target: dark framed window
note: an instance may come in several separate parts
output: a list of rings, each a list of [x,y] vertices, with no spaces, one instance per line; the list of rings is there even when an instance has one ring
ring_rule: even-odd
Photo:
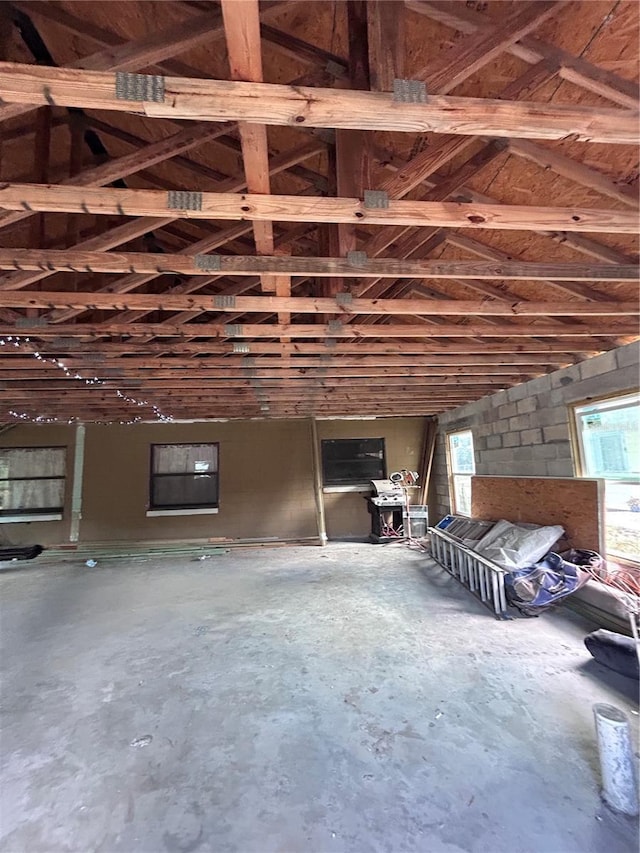
[[[322,440],[321,444],[323,479],[324,486],[368,485],[370,480],[386,478],[385,444],[383,438],[365,438],[363,439],[330,439]]]
[[[64,505],[66,469],[66,447],[57,447],[20,447],[0,449],[0,518],[5,517],[62,514]]]
[[[150,510],[217,509],[219,504],[219,484],[218,467],[219,447],[218,443],[189,443],[187,444],[152,444],[151,449],[150,505]]]

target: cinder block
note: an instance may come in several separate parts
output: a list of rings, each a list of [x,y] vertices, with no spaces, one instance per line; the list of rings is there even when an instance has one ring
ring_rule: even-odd
[[[535,446],[535,458],[543,462],[557,458],[558,448],[563,445],[557,444],[543,444]]]
[[[531,381],[536,383],[536,393],[539,394],[547,392],[551,390],[551,372],[547,372]]]
[[[502,438],[503,447],[516,447],[521,445],[520,433],[519,432],[510,432],[503,435]]]
[[[513,457],[515,461],[533,461],[533,451],[532,447],[528,446],[529,447],[523,446],[514,449],[513,453]]]
[[[474,450],[476,453],[487,449],[487,441],[485,437],[476,435],[474,437]]]
[[[545,442],[569,442],[569,433],[568,424],[559,424],[552,426],[543,428],[543,437]]]
[[[539,427],[552,426],[561,423],[566,423],[568,419],[568,411],[566,406],[557,406],[543,409],[533,415],[531,421],[531,425]]]
[[[557,459],[572,459],[572,450],[570,442],[565,442],[554,445],[549,445],[556,448],[557,454]]]
[[[583,361],[579,365],[581,379],[586,379],[612,371],[617,368],[617,361],[615,351],[610,351]]]
[[[542,431],[540,428],[526,429],[520,433],[521,439],[521,443],[523,446],[540,444],[542,443]]]
[[[534,476],[542,474],[546,471],[546,464],[531,460],[525,460],[514,463],[514,469],[513,473],[518,476]]]
[[[517,405],[514,403],[507,403],[509,404],[501,405],[498,409],[498,418],[508,418],[517,415]]]
[[[636,366],[640,365],[640,342],[633,342],[615,350],[617,365],[620,368],[631,366]]]
[[[574,473],[572,460],[568,459],[556,460],[553,462],[547,464],[549,475],[559,477],[573,477]]]
[[[505,391],[500,391],[493,394],[486,398],[488,405],[488,409],[495,409],[504,404],[508,403],[508,393],[505,389]]]
[[[535,412],[537,410],[539,403],[539,399],[536,397],[526,397],[516,403],[516,414],[526,414]]]
[[[564,388],[559,388],[551,391],[549,395],[548,404],[549,408],[564,405],[565,401],[565,392]]]
[[[509,423],[508,419],[496,421],[493,425],[493,434],[503,434],[509,431]]]
[[[561,370],[553,372],[550,376],[550,380],[551,388],[557,388],[566,387],[580,380],[580,366],[577,364]]]
[[[487,437],[487,449],[496,449],[502,447],[502,435],[492,435]]]
[[[518,431],[523,430],[528,428],[530,424],[530,417],[527,415],[521,415],[509,418],[509,427],[511,431]]]
[[[583,380],[564,389],[566,402],[581,402],[587,400],[588,398],[619,393],[635,392],[638,388],[639,374],[638,368],[635,364]]]
[[[522,384],[514,386],[506,391],[507,399],[511,402],[515,402],[522,399],[529,395],[526,387],[527,383],[522,383]]]

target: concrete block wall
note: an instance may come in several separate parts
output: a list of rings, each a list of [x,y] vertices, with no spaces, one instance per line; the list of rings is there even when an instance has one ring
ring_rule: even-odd
[[[635,342],[457,408],[440,416],[431,490],[431,520],[437,520],[451,511],[446,458],[446,433],[471,428],[474,444],[476,474],[487,475],[528,476],[574,476],[575,470],[569,427],[572,405],[616,393],[632,392],[638,389],[640,373],[640,342]]]

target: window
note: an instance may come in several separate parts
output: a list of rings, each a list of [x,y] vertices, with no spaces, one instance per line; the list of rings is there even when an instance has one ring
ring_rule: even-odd
[[[218,477],[218,443],[212,444],[156,444],[151,447],[150,515],[180,514],[217,511],[219,490]]]
[[[473,443],[473,438],[471,430],[466,430],[447,434],[447,455],[449,474],[449,489],[452,513],[461,515],[470,516],[471,512],[471,478],[475,471],[475,467]]]
[[[384,438],[366,438],[364,439],[331,439],[323,440],[321,444],[322,458],[323,483],[325,487],[349,487],[368,486],[370,481],[374,479],[385,479],[386,472]]]
[[[608,555],[621,557],[640,562],[640,395],[633,394],[596,401],[574,407],[577,442],[578,470],[582,476],[603,478],[605,482],[605,527],[606,547]]]
[[[18,447],[0,449],[0,521],[52,520],[61,518],[64,505],[66,462],[66,447]]]

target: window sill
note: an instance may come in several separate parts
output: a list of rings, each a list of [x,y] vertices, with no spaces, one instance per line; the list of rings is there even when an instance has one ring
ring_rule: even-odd
[[[177,516],[184,516],[208,514],[217,514],[220,510],[217,508],[208,507],[206,508],[179,509],[148,510],[145,517]]]
[[[45,513],[41,514],[33,514],[31,515],[21,514],[13,516],[0,516],[0,523],[16,523],[23,522],[46,521],[57,521],[62,520],[63,516],[61,513],[50,513],[48,514]]]
[[[368,484],[358,484],[339,486],[324,486],[322,491],[326,494],[333,493],[347,493],[351,492],[355,493],[362,492],[370,492],[372,487],[369,482]]]

